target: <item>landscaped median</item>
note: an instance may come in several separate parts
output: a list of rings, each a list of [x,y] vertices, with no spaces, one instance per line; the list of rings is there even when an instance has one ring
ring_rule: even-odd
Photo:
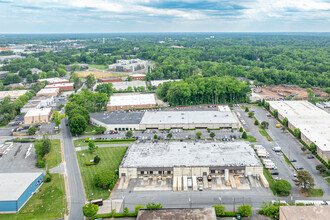
[[[39,189],[37,193],[33,195],[18,213],[12,214],[0,214],[0,220],[5,219],[32,219],[37,220],[52,219],[56,219],[63,218],[66,211],[66,202],[64,180],[63,175],[57,174],[52,174],[52,178],[51,182],[44,182],[42,186]]]
[[[92,140],[88,139],[76,139],[78,140],[74,140],[74,146],[77,147],[88,146],[89,141],[94,141],[96,145],[116,144],[129,144],[137,140],[135,139],[96,139]]]
[[[107,199],[110,194],[107,187],[104,188],[96,186],[94,179],[95,175],[107,171],[111,171],[118,175],[118,169],[121,162],[126,152],[127,147],[104,147],[102,148],[98,148],[95,153],[91,153],[88,149],[76,152],[82,178],[87,200],[103,199]],[[96,165],[87,166],[86,163],[94,159],[97,154],[101,161]]]

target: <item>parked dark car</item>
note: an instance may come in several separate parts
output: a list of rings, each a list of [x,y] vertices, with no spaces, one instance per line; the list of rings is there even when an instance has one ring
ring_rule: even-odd
[[[275,171],[271,172],[271,175],[279,175],[279,173],[280,172]]]
[[[297,160],[293,159],[291,159],[290,162],[297,162]]]
[[[307,156],[308,159],[313,159],[315,157],[312,155]]]
[[[304,170],[304,168],[302,167],[298,167],[295,169],[300,170]]]

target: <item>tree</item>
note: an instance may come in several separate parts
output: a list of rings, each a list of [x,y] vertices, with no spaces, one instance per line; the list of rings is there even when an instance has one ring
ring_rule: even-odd
[[[243,132],[243,128],[241,126],[239,130],[241,132]]]
[[[127,76],[127,81],[132,81],[133,79],[130,75],[128,78]]]
[[[268,129],[269,125],[269,123],[265,121],[261,122],[261,127],[264,129]]]
[[[105,83],[97,85],[95,91],[101,93],[103,93],[107,94],[108,98],[109,97],[113,94],[114,90],[112,86],[112,83]]]
[[[317,165],[316,166],[316,170],[317,170],[321,173],[325,173],[323,172],[327,171],[327,167],[325,165],[321,164]]]
[[[215,209],[215,210],[217,216],[221,216],[225,213],[226,207],[222,205],[213,205],[212,207],[216,208]]]
[[[102,126],[100,126],[96,128],[95,131],[97,134],[103,134],[106,130],[106,128]]]
[[[305,170],[302,170],[297,172],[298,174],[296,179],[294,179],[295,185],[299,187],[301,187],[303,192],[307,192],[308,190],[313,189],[315,184],[314,183],[314,179],[309,172]]]
[[[86,204],[85,206],[83,206],[82,210],[85,217],[89,217],[90,218],[96,215],[98,211],[99,208],[98,205],[95,205],[91,203]]]
[[[198,139],[201,138],[202,134],[201,132],[197,132],[196,135]]]
[[[116,182],[117,180],[117,176],[114,172],[110,171],[103,171],[96,174],[95,174],[93,179],[94,183],[97,187],[105,188],[112,188]]]
[[[150,210],[154,210],[161,209],[164,207],[160,204],[162,203],[157,204],[153,203],[148,203],[147,205],[146,203],[146,208]]]
[[[244,139],[247,139],[247,133],[244,131],[242,135],[243,140]]]
[[[34,135],[36,133],[37,129],[35,126],[31,126],[30,128],[29,126],[28,133],[30,135]]]
[[[264,202],[263,201],[263,205],[261,207],[261,211],[260,209],[259,214],[263,214],[268,216],[274,219],[278,219],[279,215],[279,207],[282,206],[287,206],[287,203],[273,202],[272,201],[268,203]]]
[[[91,88],[94,84],[96,80],[95,79],[94,75],[92,74],[91,74],[87,76],[86,79],[86,86],[89,88]]]
[[[310,145],[310,148],[313,153],[316,151],[316,147],[315,143],[312,142]]]
[[[44,153],[47,154],[50,152],[51,148],[51,140],[47,137],[44,135],[41,141],[42,143]]]
[[[133,136],[132,131],[128,131],[126,134],[127,139],[128,138],[131,138]]]
[[[248,115],[249,117],[253,117],[254,116],[254,112],[249,112]]]
[[[288,126],[288,120],[285,116],[285,118],[283,118],[283,124],[286,126]]]
[[[213,132],[211,132],[210,135],[211,138],[214,138],[215,137],[215,133]]]
[[[26,80],[29,84],[30,83],[33,81],[33,78],[31,74],[30,74],[26,76]]]
[[[258,126],[259,125],[259,121],[257,120],[255,120],[254,125]]]
[[[173,133],[168,133],[167,136],[167,138],[171,139],[173,135],[171,134]]]
[[[92,153],[95,151],[95,145],[94,141],[89,141],[88,146],[89,151]]]
[[[245,107],[245,112],[249,112],[249,108],[247,107]]]
[[[128,207],[125,207],[123,211],[123,213],[126,217],[129,213],[129,211]]]
[[[68,124],[70,128],[70,132],[74,135],[78,135],[83,133],[86,129],[87,127],[87,123],[84,117],[80,115],[76,115],[69,119],[69,120]]]
[[[136,205],[135,208],[135,214],[139,214],[138,213],[140,209],[144,209],[146,208],[142,205]]]
[[[239,213],[243,216],[249,217],[248,216],[252,215],[252,207],[249,205],[242,205],[238,207],[238,213]]]
[[[154,140],[158,139],[158,137],[156,133],[153,138],[154,139],[156,139]]]
[[[274,117],[276,117],[277,119],[278,115],[278,110],[276,108],[273,112]]]
[[[100,158],[97,154],[94,158],[94,163],[97,164],[99,163],[101,159]]]
[[[287,194],[289,190],[293,189],[292,188],[291,184],[288,181],[284,180],[278,180],[277,182],[276,180],[274,187],[277,193],[282,193]]]

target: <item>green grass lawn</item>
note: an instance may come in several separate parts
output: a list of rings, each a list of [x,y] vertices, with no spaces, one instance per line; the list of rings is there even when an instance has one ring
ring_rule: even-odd
[[[269,134],[268,134],[266,130],[259,126],[259,130],[258,128],[260,135],[261,133],[261,135],[266,137],[268,141],[273,141],[273,140]]]
[[[324,179],[328,182],[329,185],[330,183],[330,178],[329,178]]]
[[[51,150],[47,157],[45,155],[47,166],[47,168],[50,169],[55,167],[59,165],[62,161],[61,151],[61,147],[60,140],[58,139],[53,139],[52,141],[51,139],[52,145]],[[57,158],[56,156],[57,153]],[[45,167],[44,169],[46,169]]]
[[[108,170],[115,171],[118,169],[122,159],[126,151],[127,147],[111,147],[107,148],[99,148],[96,153],[91,153],[87,150],[80,151],[76,152],[82,178],[85,190],[87,200],[93,199],[107,199],[111,193],[104,189],[95,186],[93,182],[94,175],[102,171]],[[85,163],[90,160],[94,159],[97,154],[101,159],[100,164],[93,166],[86,166]],[[81,154],[84,153],[84,156]],[[92,192],[94,195],[92,196]]]
[[[322,197],[324,195],[324,191],[321,189],[312,189],[308,191],[308,196],[306,197]]]
[[[53,174],[52,181],[48,183],[44,183],[39,189],[40,190],[37,194],[33,195],[27,203],[23,207],[18,213],[12,214],[0,214],[0,220],[5,219],[23,219],[21,220],[29,219],[37,220],[46,219],[54,219],[63,218],[66,210],[66,203],[64,181],[63,176],[58,174]]]
[[[104,65],[95,65],[89,64],[89,67],[92,68],[100,70],[106,70],[108,67]]]
[[[84,135],[97,135],[95,131],[95,130],[97,127],[93,125],[89,124],[88,124],[85,133],[84,131]]]
[[[257,142],[255,137],[253,136],[249,135],[248,134],[247,139],[243,139],[248,141],[251,142]]]
[[[135,141],[131,141],[123,139],[117,139],[119,140],[109,141],[99,142],[95,142],[96,147],[98,145],[115,144],[128,144],[133,142]],[[85,139],[76,139],[78,140],[74,140],[74,146],[77,147],[88,146],[88,142],[85,142]]]
[[[269,186],[275,196],[277,194],[275,188],[275,181],[269,171],[264,166],[263,171],[263,173],[269,184]]]

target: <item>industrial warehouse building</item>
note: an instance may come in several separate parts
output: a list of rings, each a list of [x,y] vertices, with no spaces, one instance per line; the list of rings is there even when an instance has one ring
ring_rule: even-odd
[[[288,126],[293,132],[295,128],[299,128],[301,133],[301,138],[304,142],[310,146],[311,142],[315,144],[317,153],[323,160],[328,161],[330,158],[330,115],[326,112],[310,103],[306,101],[269,101],[271,111],[277,110],[279,119],[282,120],[286,117],[288,120]]]
[[[120,94],[118,95],[114,95],[110,97],[110,102],[107,106],[107,111],[122,110],[133,109],[152,108],[156,106],[156,102],[155,95],[153,94]]]
[[[27,92],[29,91],[27,90],[16,90],[12,91],[0,91],[0,100],[2,100],[6,97],[10,97],[11,100],[14,100],[23,95]]]
[[[51,118],[52,109],[50,108],[42,108],[40,109],[32,109],[27,112],[24,116],[24,124],[34,124],[45,123],[49,123]]]
[[[19,211],[29,199],[33,194],[41,185],[43,182],[43,173],[40,172],[36,173],[0,173],[0,213],[14,213]]]
[[[233,175],[239,175],[243,176],[248,175],[259,175],[263,181],[263,166],[251,146],[246,142],[213,142],[209,143],[205,142],[160,142],[158,143],[137,143],[130,146],[127,151],[123,159],[119,168],[119,176],[127,178],[142,178],[146,176],[173,176],[173,183],[181,185],[181,179],[203,177],[210,175],[215,176],[225,176],[225,180],[229,181]]]
[[[59,92],[59,88],[49,88],[47,89],[42,89],[35,95],[38,96],[49,95],[53,96],[57,96]]]
[[[103,113],[91,113],[90,123],[96,126],[102,126],[109,130],[135,130],[158,129],[220,129],[237,129],[239,125],[236,119],[228,107],[229,106],[220,106],[218,111],[174,111],[130,112],[119,112],[111,113],[107,112]]]
[[[123,91],[128,89],[130,87],[134,92],[134,88],[143,87],[145,90],[146,88],[146,82],[144,81],[125,81],[121,82],[112,82],[112,88],[116,91]],[[101,83],[96,83],[93,88],[93,90],[94,92],[96,88],[99,84],[103,84]]]
[[[41,79],[37,80],[37,82],[41,82],[46,81],[48,82],[48,85],[61,84],[65,83],[69,83],[69,80],[62,78],[48,78],[46,79]]]
[[[58,88],[60,92],[61,91],[66,91],[75,89],[74,88],[74,83],[57,83],[55,84],[47,85],[43,88],[46,89],[51,89]]]

